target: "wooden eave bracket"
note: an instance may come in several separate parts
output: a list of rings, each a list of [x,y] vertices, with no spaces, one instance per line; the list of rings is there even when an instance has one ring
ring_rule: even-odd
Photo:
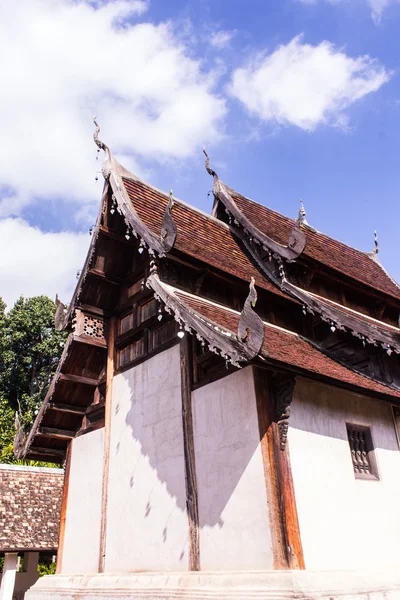
[[[14,440],[14,446],[13,451],[16,458],[21,459],[25,458],[29,451],[34,438],[39,429],[45,413],[54,394],[56,384],[61,372],[64,363],[70,350],[73,339],[73,334],[69,334],[54,376],[52,380],[48,391],[41,406],[38,414],[27,436],[24,433],[18,419],[17,430]]]
[[[280,373],[276,372],[272,377],[272,392],[275,403],[275,418],[278,426],[280,450],[284,451],[286,447],[289,425],[290,411],[296,380],[295,376],[291,373]]]
[[[224,206],[229,217],[234,220],[234,224],[242,229],[246,235],[253,241],[274,254],[289,261],[295,260],[304,250],[306,243],[306,235],[297,224],[291,232],[288,245],[285,246],[276,242],[256,227],[243,213],[239,208],[233,199],[231,194],[227,187],[219,178],[215,171],[210,167],[209,158],[205,150],[203,150],[206,157],[206,170],[213,178],[213,191],[214,197],[220,201]]]
[[[179,298],[175,294],[172,287],[162,282],[153,268],[152,272],[146,282],[147,287],[153,290],[155,298],[163,303],[166,311],[174,315],[175,320],[180,324],[182,328],[190,333],[195,332],[197,339],[202,343],[208,342],[209,349],[237,367],[240,367],[240,362],[247,362],[253,359],[261,349],[264,337],[264,327],[262,322],[252,309],[251,304],[254,299],[254,283],[251,284],[251,290],[241,317],[241,322],[239,329],[243,337],[237,336],[232,332],[208,320],[202,315],[188,306]],[[243,338],[249,339],[244,342]]]
[[[364,340],[368,343],[376,346],[381,345],[385,350],[390,348],[398,354],[400,354],[400,334],[390,332],[380,328],[378,324],[369,323],[357,317],[346,313],[335,307],[315,298],[305,291],[290,283],[284,275],[281,288],[293,297],[302,302],[308,312],[312,314],[318,314],[324,320],[339,330],[348,331],[355,337]]]

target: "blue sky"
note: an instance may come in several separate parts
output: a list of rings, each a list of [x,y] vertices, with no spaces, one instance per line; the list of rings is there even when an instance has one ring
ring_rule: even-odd
[[[0,284],[0,293],[10,305],[20,294],[58,293],[68,302],[89,242],[88,230],[95,218],[101,194],[102,181],[95,182],[96,170],[100,169],[92,139],[92,115],[96,113],[102,128],[102,138],[126,166],[151,183],[209,212],[213,201],[207,195],[212,183],[204,168],[202,148],[206,144],[213,166],[223,180],[241,193],[295,218],[303,198],[309,223],[321,231],[365,251],[373,250],[373,230],[378,230],[381,261],[395,279],[400,280],[400,266],[398,262],[398,226],[400,111],[399,49],[400,2],[396,0],[229,0],[128,0],[6,0],[0,4],[0,51],[7,58],[0,101]]]

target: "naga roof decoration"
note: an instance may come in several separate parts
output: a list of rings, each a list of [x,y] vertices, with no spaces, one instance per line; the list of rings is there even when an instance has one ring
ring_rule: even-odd
[[[306,243],[306,237],[304,233],[296,223],[294,227],[290,233],[288,245],[283,245],[275,241],[255,226],[244,214],[238,207],[233,198],[228,187],[221,181],[216,173],[210,166],[209,158],[205,150],[204,151],[206,158],[206,171],[214,178],[213,191],[214,197],[224,205],[230,221],[239,227],[266,251],[269,251],[282,258],[291,261],[298,257],[304,250]]]
[[[289,282],[283,274],[282,283],[282,289],[303,303],[303,312],[306,310],[312,314],[319,314],[323,320],[329,322],[333,331],[338,330],[349,331],[356,337],[370,344],[377,346],[378,342],[386,351],[390,349],[400,355],[400,331],[376,320],[371,319],[353,311],[346,311],[328,300],[314,294],[309,293]]]
[[[372,289],[377,290],[400,301],[400,287],[381,265],[374,252],[363,252],[345,244],[318,231],[311,227],[304,226],[302,230],[306,237],[306,244],[301,258],[310,259],[317,264],[332,270],[339,274],[341,278],[345,276]],[[231,189],[231,195],[239,209],[248,219],[257,225],[262,232],[274,238],[278,243],[284,243],[295,225],[296,221],[250,199]]]
[[[197,338],[203,345],[207,342],[211,351],[222,356],[227,361],[238,367],[240,362],[244,362],[254,359],[260,351],[263,343],[264,335],[264,329],[263,322],[253,309],[257,300],[257,296],[253,278],[250,284],[250,290],[240,317],[237,336],[215,323],[209,322],[197,311],[186,305],[182,297],[176,294],[173,287],[161,281],[153,262],[151,273],[146,282],[146,286],[154,291],[155,298],[164,304],[166,312],[173,314],[175,319],[180,325],[182,331],[195,332]]]
[[[136,180],[137,178],[120,164],[115,158],[109,149],[99,138],[100,128],[95,119],[94,120],[96,128],[93,137],[97,146],[105,152],[105,160],[102,169],[103,175],[106,181],[109,181],[113,194],[113,202],[116,209],[124,218],[127,225],[126,237],[129,239],[131,231],[133,236],[141,238],[141,247],[147,247],[150,255],[154,255],[165,256],[166,252],[169,252],[174,244],[176,235],[176,227],[173,221],[172,216],[173,200],[171,194],[164,216],[161,235],[157,236],[143,223],[136,211],[130,199],[122,179],[123,178]]]
[[[313,374],[321,378],[332,382],[339,381],[347,385],[357,387],[358,389],[388,396],[400,402],[400,391],[386,386],[351,369],[332,358],[315,345],[301,335],[272,324],[263,322],[265,332],[263,345],[259,357],[265,362],[270,362],[284,368],[289,366],[305,376]],[[240,313],[226,307],[180,290],[175,290],[175,295],[184,300],[185,304],[214,323],[224,327],[232,333],[237,329],[240,317]]]

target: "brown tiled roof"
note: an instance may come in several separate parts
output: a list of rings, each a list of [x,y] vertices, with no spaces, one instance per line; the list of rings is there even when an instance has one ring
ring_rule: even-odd
[[[306,371],[360,388],[400,399],[400,393],[353,371],[338,363],[325,355],[303,338],[293,333],[272,325],[265,324],[265,336],[262,353],[271,360],[286,364]],[[192,295],[177,291],[175,292],[182,301],[218,326],[223,327],[234,333],[237,332],[240,314],[224,307]]]
[[[400,300],[400,288],[391,278],[382,267],[366,253],[353,248],[322,233],[313,231],[304,226],[307,240],[304,255],[355,280],[396,298]],[[241,211],[249,219],[264,233],[283,245],[288,243],[290,233],[295,225],[295,221],[251,200],[244,197],[230,190],[235,201]]]
[[[12,465],[0,465],[0,551],[45,550],[57,550],[64,472],[60,469],[51,469],[35,467],[23,467]]]
[[[281,296],[289,297],[266,279],[248,257],[244,250],[226,225],[214,218],[204,214],[192,207],[177,200],[172,211],[172,215],[177,227],[177,235],[174,247],[186,254],[229,274],[248,282],[253,275],[258,286]],[[163,217],[169,199],[167,195],[138,180],[134,180],[123,178],[125,186],[134,207],[145,224],[156,234],[160,236]]]

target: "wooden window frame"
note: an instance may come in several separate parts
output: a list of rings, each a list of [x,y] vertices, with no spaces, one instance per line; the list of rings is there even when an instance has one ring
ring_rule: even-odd
[[[346,422],[346,431],[350,453],[355,479],[366,480],[373,480],[378,481],[380,480],[378,470],[371,430],[370,426],[361,425],[353,423]],[[369,473],[356,471],[356,466],[354,460],[352,443],[351,438],[351,431],[362,432],[364,436],[366,448],[365,450],[370,472]]]

